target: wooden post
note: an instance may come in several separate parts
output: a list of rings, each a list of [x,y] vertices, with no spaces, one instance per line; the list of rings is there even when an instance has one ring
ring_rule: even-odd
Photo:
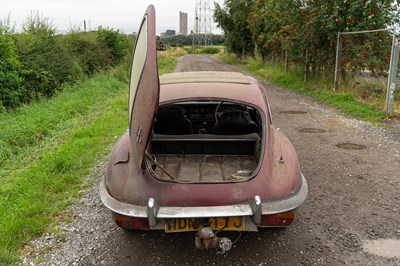
[[[308,48],[306,48],[305,52],[305,56],[304,71],[304,82],[308,81],[307,80],[308,63]]]
[[[286,47],[285,49],[285,73],[289,72],[288,71],[288,52]]]
[[[338,33],[337,40],[336,59],[335,70],[334,87],[334,91],[337,91],[339,88],[339,83],[342,65],[342,59],[341,61],[342,55],[342,51],[343,39],[340,38],[341,33],[339,31]]]
[[[391,54],[391,58],[389,72],[388,82],[387,86],[386,103],[386,111],[390,117],[391,116],[392,116],[394,112],[393,104],[394,100],[394,94],[396,86],[397,74],[398,65],[400,40],[396,38],[395,32],[394,34],[393,32],[393,37]]]

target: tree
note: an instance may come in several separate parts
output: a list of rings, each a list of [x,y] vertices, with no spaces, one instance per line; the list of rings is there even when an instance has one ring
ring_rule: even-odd
[[[294,51],[293,46],[297,41],[297,33],[301,25],[300,12],[303,1],[299,0],[290,1],[282,0],[257,0],[252,3],[249,14],[247,18],[253,41],[261,51],[261,54],[264,60],[267,53],[282,53],[283,50],[288,49]]]
[[[345,0],[296,0],[292,1],[278,0],[252,0],[250,6],[250,10],[247,20],[253,40],[264,54],[282,54],[285,49],[292,55],[292,60],[304,63],[304,53],[308,52],[307,65],[316,73],[322,71],[333,72],[335,57],[336,39],[338,32],[359,31],[386,28],[398,22],[399,5],[398,1],[388,0],[351,1]],[[376,34],[372,35],[360,35],[352,39],[351,47],[346,45],[347,40],[344,40],[343,47],[344,58],[346,67],[352,65],[354,69],[363,69],[368,68],[373,71],[378,65],[382,66],[387,57],[387,52],[384,46],[388,46],[388,34]]]
[[[328,67],[332,69],[334,65],[336,39],[338,32],[362,31],[368,30],[383,29],[388,27],[398,19],[395,15],[399,7],[395,5],[396,1],[388,0],[354,1],[338,0],[319,0],[315,1],[309,1],[304,11],[304,17],[305,23],[303,29],[300,33],[303,37],[302,46],[312,50],[311,63],[314,68],[319,69]],[[379,33],[375,34],[362,34],[358,35],[354,38],[346,36],[343,40],[343,56],[345,65],[352,70],[369,68],[374,71],[375,65],[382,65],[386,59],[387,48],[391,45],[388,41],[388,35]],[[343,70],[343,75],[347,72]],[[351,43],[347,41],[351,39]]]
[[[214,15],[213,13],[214,20],[217,24],[225,33],[225,44],[229,50],[237,54],[241,54],[243,58],[247,54],[253,53],[254,49],[254,45],[252,41],[252,37],[247,21],[247,14],[249,13],[252,2],[244,0],[226,0],[223,7],[216,3],[215,6]]]

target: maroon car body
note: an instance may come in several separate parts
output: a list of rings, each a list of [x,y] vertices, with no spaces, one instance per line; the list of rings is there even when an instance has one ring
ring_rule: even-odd
[[[273,126],[265,89],[256,79],[240,73],[224,72],[185,72],[168,74],[158,77],[157,69],[154,8],[150,6],[146,11],[137,40],[132,67],[129,108],[129,129],[117,142],[110,156],[107,173],[100,185],[100,195],[105,206],[110,209],[117,224],[124,229],[158,229],[170,232],[196,230],[207,227],[217,230],[257,231],[259,227],[284,227],[293,223],[297,208],[305,201],[308,191],[306,181],[300,171],[300,166],[295,150],[285,135]]]

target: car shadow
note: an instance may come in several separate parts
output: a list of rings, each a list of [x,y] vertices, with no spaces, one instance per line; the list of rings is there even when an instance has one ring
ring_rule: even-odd
[[[232,249],[225,254],[219,254],[217,249],[207,250],[203,250],[195,249],[195,238],[196,232],[174,233],[169,234],[159,231],[125,231],[121,229],[115,232],[120,240],[120,246],[118,262],[121,265],[130,265],[138,263],[149,265],[170,265],[174,264],[181,265],[187,264],[194,265],[212,264],[225,265],[240,265],[266,262],[269,257],[280,255],[283,245],[289,241],[286,235],[289,229],[262,229],[258,232],[222,232],[218,235],[228,237],[234,242]]]

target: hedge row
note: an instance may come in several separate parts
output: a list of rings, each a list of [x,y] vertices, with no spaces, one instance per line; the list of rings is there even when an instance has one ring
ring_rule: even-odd
[[[19,106],[41,98],[50,97],[62,89],[65,84],[72,83],[92,75],[97,72],[111,68],[120,62],[128,53],[133,42],[133,38],[109,28],[103,28],[90,32],[82,32],[75,30],[63,35],[57,35],[54,27],[47,18],[43,18],[35,14],[29,16],[20,33],[16,33],[8,24],[0,21],[0,110],[14,109]]]

